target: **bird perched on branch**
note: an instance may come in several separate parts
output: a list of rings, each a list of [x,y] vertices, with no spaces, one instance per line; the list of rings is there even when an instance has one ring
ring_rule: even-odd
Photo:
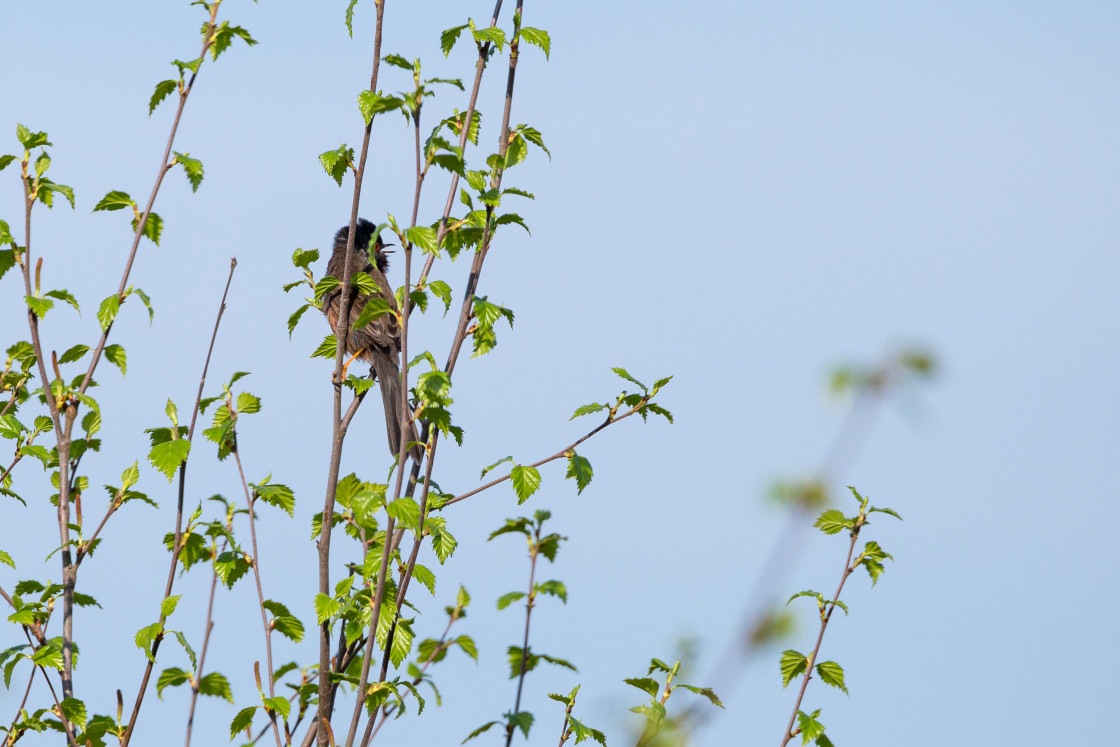
[[[352,356],[343,369],[344,380],[346,368],[356,358],[361,358],[370,364],[382,392],[389,448],[394,456],[400,453],[400,422],[402,402],[399,366],[400,344],[400,327],[398,321],[398,307],[385,274],[389,265],[386,246],[379,235],[374,235],[375,225],[365,219],[359,219],[356,225],[350,264],[351,279],[359,272],[367,273],[377,287],[376,292],[368,295],[356,286],[351,286],[349,315],[350,327],[347,337],[346,352]],[[336,232],[331,256],[326,269],[327,274],[341,280],[343,276],[349,226],[345,225]],[[339,337],[342,294],[341,284],[324,295],[321,306],[335,335]],[[370,299],[382,299],[390,310],[356,330],[352,327]],[[405,438],[406,442],[420,441],[414,425],[409,419]],[[417,445],[409,452],[413,458],[419,460],[424,452]]]

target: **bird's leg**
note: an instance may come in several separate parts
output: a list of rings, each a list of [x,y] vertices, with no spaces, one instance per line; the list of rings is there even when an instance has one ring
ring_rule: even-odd
[[[341,377],[336,379],[334,374],[332,372],[332,381],[337,384],[345,381],[347,377],[347,370],[357,357],[366,350],[363,348],[354,353],[343,365],[341,373]]]

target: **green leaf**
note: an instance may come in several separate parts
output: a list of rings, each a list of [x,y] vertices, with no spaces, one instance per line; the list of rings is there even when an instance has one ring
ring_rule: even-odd
[[[352,24],[354,7],[357,5],[358,0],[350,0],[345,13],[345,22],[350,38],[353,38]]]
[[[367,126],[369,125],[375,115],[399,109],[404,105],[404,101],[397,96],[386,96],[367,89],[359,93],[358,100],[359,109]]]
[[[334,359],[337,351],[337,339],[333,334],[329,334],[324,339],[311,355],[310,358],[317,358]]]
[[[518,497],[518,504],[524,503],[531,495],[537,491],[540,485],[541,479],[540,473],[535,467],[518,465],[511,470],[511,480],[513,484],[514,490]]]
[[[500,610],[504,609],[514,602],[526,596],[525,592],[513,591],[502,595],[497,601],[497,609]]]
[[[87,711],[84,702],[78,699],[70,697],[71,698],[65,698],[59,703],[59,707],[62,713],[67,720],[77,725],[80,729],[84,729],[87,721]]]
[[[158,105],[177,88],[177,82],[174,80],[165,80],[156,84],[154,91],[149,102],[149,117],[153,114]]]
[[[193,192],[197,191],[204,177],[204,167],[200,160],[190,157],[189,153],[174,152],[175,161],[181,165],[190,184]]]
[[[446,282],[437,280],[428,284],[428,288],[438,297],[444,302],[445,308],[445,315],[449,311],[452,299],[452,292],[451,288]]]
[[[697,694],[701,695],[707,698],[712,704],[724,709],[724,707],[720,700],[711,688],[703,688],[681,683],[678,686]]]
[[[162,232],[163,224],[162,218],[156,213],[150,211],[146,218],[142,235],[152,241],[158,246]],[[132,230],[135,232],[138,226],[138,220],[134,218],[131,222]]]
[[[437,250],[437,233],[435,229],[427,226],[418,226],[406,229],[404,233],[406,240],[421,248],[426,253],[435,253]]]
[[[266,710],[272,711],[280,715],[282,719],[286,720],[290,714],[291,704],[287,699],[281,696],[267,697],[262,698],[262,702]]]
[[[521,39],[526,42],[542,49],[548,60],[550,53],[550,37],[547,31],[540,29],[529,27],[522,27],[520,30]]]
[[[593,475],[593,471],[589,460],[577,454],[573,451],[568,459],[568,468],[564,479],[575,479],[577,483],[577,494],[581,494],[583,489],[591,482]]]
[[[836,687],[848,694],[844,681],[844,673],[843,669],[838,663],[831,661],[818,663],[815,667],[822,682],[831,686]]]
[[[29,309],[40,319],[44,317],[48,311],[52,309],[55,304],[50,299],[27,295],[24,299]]]
[[[6,274],[8,270],[15,266],[15,258],[13,249],[0,249],[0,280]],[[4,233],[6,229],[6,224],[1,220],[0,224],[4,224],[4,228],[0,228],[0,233]],[[8,242],[0,242],[1,243],[10,243]]]
[[[6,551],[0,550],[0,562],[14,569],[17,567],[12,558]]]
[[[660,691],[660,684],[652,678],[645,677],[641,678],[627,678],[622,681],[645,692],[655,699],[659,697]]]
[[[236,406],[237,411],[242,414],[252,414],[260,411],[260,399],[248,392],[243,392],[238,395]]]
[[[397,499],[389,503],[386,507],[387,513],[402,525],[417,533],[419,532],[420,514],[420,510],[414,499],[405,496]]]
[[[218,577],[227,588],[232,588],[235,583],[248,572],[250,566],[242,552],[227,551],[218,555],[213,564],[214,570]]]
[[[251,726],[255,712],[259,706],[251,706],[243,709],[236,714],[230,725],[230,739],[231,741],[240,733],[249,729]]]
[[[74,208],[75,204],[75,199],[73,190],[70,186],[55,183],[44,177],[40,179],[38,190],[38,200],[49,208],[53,208],[53,197],[54,193],[59,193],[66,197],[71,207]]]
[[[430,569],[423,565],[417,564],[414,568],[413,577],[419,582],[434,596],[435,592],[436,580],[435,574]]]
[[[464,744],[468,741],[477,737],[488,730],[492,727],[501,723],[498,721],[490,721],[477,728],[468,735],[460,744]]]
[[[32,132],[26,126],[17,123],[17,138],[22,146],[27,150],[31,150],[37,147],[53,145],[48,141],[46,132]]]
[[[93,212],[104,211],[113,211],[128,208],[135,208],[136,204],[126,192],[113,190],[107,193],[94,207]]]
[[[101,325],[103,331],[108,329],[112,324],[120,308],[120,297],[115,294],[103,300],[97,313],[98,319]]]
[[[840,511],[836,509],[828,509],[821,513],[814,523],[814,526],[820,528],[823,533],[830,535],[836,534],[846,529],[851,529],[854,523],[849,519]]]
[[[267,483],[267,478],[262,484],[250,486],[262,500],[287,512],[290,516],[294,516],[294,494],[291,488],[282,484]]]
[[[65,351],[59,359],[59,364],[64,364],[78,360],[82,357],[90,350],[89,346],[78,344]]]
[[[525,738],[528,739],[530,729],[534,721],[534,717],[532,713],[525,711],[521,711],[516,713],[506,713],[507,723],[521,730]]]
[[[157,695],[161,700],[163,690],[167,687],[173,687],[181,685],[190,681],[191,677],[190,673],[176,667],[163,670],[157,680]]]
[[[318,593],[314,599],[314,607],[316,611],[317,620],[317,624],[321,625],[328,620],[336,616],[341,610],[341,603],[326,594]]]
[[[607,747],[604,733],[596,729],[587,726],[574,717],[569,716],[569,723],[575,738],[575,744],[579,744],[588,739],[592,739],[597,742],[603,747]]]
[[[567,594],[565,585],[560,580],[551,580],[539,583],[535,586],[537,592],[559,597],[565,604],[567,600]]]
[[[178,631],[171,631],[187,654],[190,660],[192,668],[197,668],[198,664],[197,659],[197,655],[187,641],[184,635]]]
[[[376,319],[393,312],[388,302],[383,298],[375,296],[366,298],[365,304],[352,325],[351,329],[356,330],[361,329]]]
[[[345,144],[341,144],[338,149],[320,154],[319,160],[324,169],[340,187],[342,183],[342,179],[353,160],[354,152],[353,148],[348,148]]]
[[[157,622],[142,628],[136,633],[135,642],[137,646],[145,655],[153,663],[155,659],[151,651],[153,643],[163,636],[163,625]]]
[[[174,477],[174,473],[185,460],[189,454],[191,443],[184,438],[180,438],[153,445],[148,457],[150,463],[166,477],[170,483]]]
[[[180,595],[166,597],[161,603],[161,617],[165,619],[169,618],[174,612],[181,597]]]
[[[440,44],[440,49],[447,58],[461,34],[468,26],[464,24],[460,26],[450,28],[445,30],[441,33]]]
[[[310,264],[318,260],[320,255],[317,249],[306,250],[298,249],[293,253],[292,260],[294,266],[306,270],[309,268]]]
[[[601,411],[610,409],[608,405],[597,403],[589,403],[591,404],[583,405],[576,409],[570,420],[574,420],[575,418]]]
[[[233,704],[234,700],[228,680],[221,674],[217,672],[212,672],[200,678],[199,685],[199,693],[203,695],[223,698]]]
[[[633,383],[642,389],[643,392],[648,391],[647,387],[629,374],[626,370],[620,367],[612,367],[612,371],[622,378]]]
[[[818,709],[811,714],[807,714],[799,710],[797,714],[797,721],[802,739],[802,744],[804,745],[822,736],[825,728],[817,719],[821,709]]]
[[[121,371],[123,376],[126,374],[127,366],[127,358],[125,349],[119,344],[107,345],[103,350],[106,359],[117,366]]]
[[[795,678],[804,672],[807,666],[807,658],[802,654],[794,650],[787,650],[782,653],[780,661],[780,669],[782,677],[783,689]]]
[[[496,27],[481,28],[483,29],[472,28],[472,33],[476,42],[480,44],[494,44],[501,53],[506,40],[505,31]]]

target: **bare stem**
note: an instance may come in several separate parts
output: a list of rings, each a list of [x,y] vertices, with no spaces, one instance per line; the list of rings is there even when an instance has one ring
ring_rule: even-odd
[[[248,514],[253,554],[252,568],[257,591],[263,629],[267,662],[268,687],[269,697],[275,697],[274,680],[274,672],[271,642],[271,628],[268,621],[259,569],[260,559],[255,528],[255,498],[249,489],[240,458],[239,448],[234,448],[232,452],[235,458],[239,475],[248,507]],[[269,714],[278,747],[282,747],[282,742],[276,718],[276,712],[270,710]]]
[[[178,495],[176,517],[173,539],[172,555],[163,599],[167,599],[171,594],[182,547],[182,533],[183,511],[185,499],[185,478],[189,456],[181,464],[179,470]],[[192,412],[191,424],[186,438],[190,442],[193,438],[204,385],[221,319],[226,308],[226,301],[237,259],[231,259],[230,270],[217,314],[200,380],[200,384]],[[132,735],[155,662],[155,657],[162,639],[160,636],[153,644],[150,658],[146,662],[145,668],[126,730],[121,739],[121,747],[127,747]],[[161,625],[165,620],[161,614],[160,621]]]

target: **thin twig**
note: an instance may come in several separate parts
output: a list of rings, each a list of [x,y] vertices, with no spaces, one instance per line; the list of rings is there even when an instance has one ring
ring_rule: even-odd
[[[644,401],[622,415],[611,417],[567,447],[556,453],[527,466],[535,468],[550,462],[567,456],[579,445],[607,427],[635,414],[640,410],[645,403]],[[454,497],[443,504],[443,507],[456,503],[486,490],[511,478],[512,473],[508,473],[483,485]]]
[[[265,642],[267,662],[268,686],[269,698],[275,697],[274,684],[274,672],[271,642],[271,628],[268,621],[259,569],[260,560],[255,527],[255,499],[249,489],[240,458],[240,447],[235,447],[232,452],[234,456],[242,486],[246,497],[253,555],[252,568],[257,591]],[[282,742],[276,718],[276,712],[269,708],[269,713],[276,739],[277,747],[282,747]]]
[[[189,456],[179,466],[178,499],[171,560],[163,599],[169,598],[171,593],[182,547],[182,531],[183,509],[185,498],[185,478]],[[201,398],[221,319],[226,308],[226,301],[237,261],[231,258],[230,271],[217,314],[200,380],[200,385],[193,408],[191,422],[186,439],[191,442],[194,435]],[[157,637],[152,646],[151,656],[147,661],[125,734],[121,738],[121,747],[127,747],[132,735],[151,674],[153,670],[156,656],[162,637]],[[160,623],[165,622],[161,613]]]
[[[540,536],[543,522],[539,522],[535,531],[535,543],[531,546],[530,553],[531,563],[526,608],[521,662],[514,708],[512,713],[515,718],[520,712],[520,704],[525,676],[527,672],[526,667],[529,654],[529,638],[531,615],[536,595],[535,582],[535,569],[539,552]],[[514,723],[511,719],[506,728],[506,747],[510,747],[515,729]]]
[[[821,621],[815,645],[807,661],[806,667],[792,714],[780,746],[785,747],[791,739],[796,736],[793,727],[803,699],[828,623],[836,607],[842,590],[847,579],[854,570],[851,563],[859,533],[865,519],[865,515],[862,509],[851,532],[851,540],[842,576],[826,612],[821,613]]]
[[[330,595],[330,546],[333,527],[333,513],[345,431],[341,404],[343,363],[347,350],[347,338],[349,333],[351,296],[350,281],[353,269],[351,264],[361,192],[374,117],[371,117],[364,130],[358,166],[355,170],[353,196],[341,287],[340,307],[335,362],[332,425],[332,445],[318,546],[319,554],[319,592],[326,595]],[[327,747],[333,739],[330,726],[330,670],[330,620],[325,620],[320,627],[320,648],[318,700],[316,722],[318,747]],[[379,69],[385,0],[377,0],[373,58],[369,90],[376,93]],[[352,408],[361,403],[357,398]]]
[[[218,573],[213,569],[208,600],[207,611],[203,640],[199,653],[198,661],[192,681],[191,694],[185,736],[185,747],[189,747],[191,742],[194,717],[201,684],[202,674],[213,627],[213,610],[218,579]],[[232,531],[232,511],[227,518],[227,531]],[[224,553],[228,544],[228,540],[224,540],[218,555]]]

